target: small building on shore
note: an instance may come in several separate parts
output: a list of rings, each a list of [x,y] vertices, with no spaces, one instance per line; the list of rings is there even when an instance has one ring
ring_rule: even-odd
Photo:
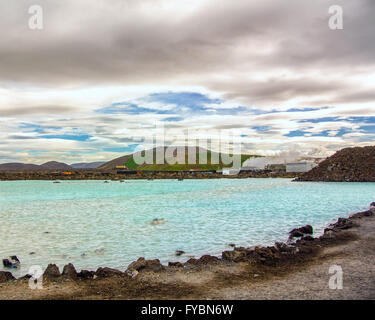
[[[300,162],[288,163],[286,165],[286,172],[293,173],[301,173],[310,171],[310,170],[316,166],[317,165],[313,162],[309,161],[304,161]]]
[[[192,174],[196,174],[200,173],[207,174],[211,174],[216,173],[216,170],[212,170],[196,169],[191,169],[186,173]]]
[[[231,168],[223,168],[222,170],[222,174],[225,175],[235,175],[239,174],[240,170],[241,169]]]
[[[269,164],[265,166],[265,170],[267,170],[273,172],[286,172],[286,165],[284,164]]]
[[[263,171],[263,169],[258,167],[250,166],[244,166],[246,167],[242,167],[240,170],[240,172],[259,172]]]
[[[128,169],[126,165],[117,165],[115,168],[115,169],[122,170]]]

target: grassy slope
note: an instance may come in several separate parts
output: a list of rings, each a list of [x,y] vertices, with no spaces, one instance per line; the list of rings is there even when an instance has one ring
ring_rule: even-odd
[[[125,164],[129,170],[134,170],[136,169],[141,170],[164,171],[181,171],[193,169],[208,170],[217,170],[223,167],[231,167],[231,165],[226,165],[222,163],[220,158],[220,164],[211,164],[211,158],[212,152],[208,151],[207,156],[207,164],[199,164],[199,153],[196,154],[196,159],[197,159],[195,164],[178,164],[180,163],[172,164],[167,163],[163,164],[149,164],[137,165],[134,161],[133,157],[128,158]],[[255,155],[249,155],[241,154],[241,165],[245,161],[251,157],[258,157]],[[187,154],[185,158],[185,163],[187,163]]]

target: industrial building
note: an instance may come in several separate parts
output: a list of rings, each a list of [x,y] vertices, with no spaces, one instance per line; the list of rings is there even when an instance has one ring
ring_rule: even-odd
[[[286,165],[284,164],[269,164],[265,166],[265,170],[267,170],[273,172],[286,172]]]
[[[304,162],[287,163],[286,166],[286,172],[300,173],[301,172],[307,172],[309,171],[317,165],[313,162],[307,161],[302,161]]]
[[[222,174],[225,175],[237,175],[240,171],[240,169],[232,168],[223,168],[222,170]]]
[[[259,172],[263,171],[263,169],[258,167],[252,166],[244,166],[246,167],[242,167],[240,170],[240,172]]]

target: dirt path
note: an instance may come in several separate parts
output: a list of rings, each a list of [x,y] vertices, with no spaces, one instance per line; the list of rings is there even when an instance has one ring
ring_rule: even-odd
[[[317,253],[312,254],[302,261],[295,262],[285,265],[270,266],[258,265],[247,262],[230,262],[187,268],[169,268],[160,272],[140,272],[134,279],[127,276],[114,276],[100,279],[75,281],[66,279],[43,284],[43,290],[30,290],[27,280],[11,281],[0,284],[0,299],[375,299],[375,215],[356,220],[357,226],[343,232],[348,236],[346,241],[322,247]],[[329,268],[333,265],[341,266],[343,273],[343,289],[330,289],[328,283],[330,277]]]
[[[375,299],[375,217],[370,217],[360,222],[361,226],[350,231],[359,236],[358,240],[351,241],[345,244],[324,249],[313,261],[304,265],[300,266],[300,270],[297,270],[285,276],[275,277],[269,281],[254,283],[249,281],[237,286],[223,290],[216,290],[210,294],[209,298],[220,299]],[[343,273],[343,289],[330,290],[328,282],[332,274],[329,274],[329,268],[333,265],[341,266]]]

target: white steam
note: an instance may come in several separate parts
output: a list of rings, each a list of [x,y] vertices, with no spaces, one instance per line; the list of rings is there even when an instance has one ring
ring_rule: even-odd
[[[296,162],[304,160],[314,160],[311,154],[305,154],[301,152],[294,150],[290,150],[286,151],[282,151],[277,153],[273,156],[262,157],[258,158],[251,158],[245,161],[243,164],[244,167],[254,167],[260,169],[265,169],[266,166],[270,164],[284,164],[292,162]]]

